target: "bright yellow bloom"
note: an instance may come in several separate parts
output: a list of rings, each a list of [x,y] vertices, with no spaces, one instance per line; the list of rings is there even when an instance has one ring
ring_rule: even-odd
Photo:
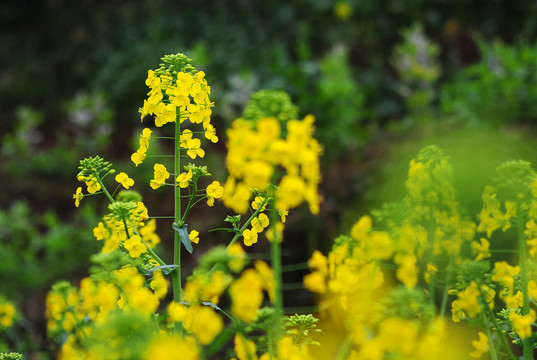
[[[151,290],[152,289],[153,289],[158,298],[162,300],[166,295],[168,291],[168,284],[163,274],[161,269],[158,269],[153,272],[153,279],[150,283]]]
[[[322,294],[326,293],[327,289],[326,282],[326,275],[319,271],[313,271],[313,272],[304,276],[303,281],[305,287],[310,291],[317,293]]]
[[[514,283],[514,276],[520,272],[520,266],[510,266],[506,261],[495,262],[494,275],[491,277],[492,281],[499,282],[508,287],[508,288],[512,288]]]
[[[286,222],[286,217],[288,216],[289,212],[288,210],[284,209],[280,209],[278,210],[278,214],[279,214],[281,218],[281,222],[284,223]]]
[[[133,258],[137,258],[142,254],[146,252],[147,250],[146,246],[142,243],[141,238],[137,235],[132,235],[129,239],[124,242],[124,245],[125,249],[129,252],[129,255]]]
[[[224,193],[224,189],[220,184],[218,181],[214,181],[207,187],[206,191],[207,195],[207,203],[210,207],[214,205],[214,201],[216,198],[220,198],[222,197]]]
[[[79,208],[80,200],[82,200],[84,196],[82,193],[82,188],[80,187],[78,187],[75,194],[73,195],[73,199],[75,199],[75,206]]]
[[[203,158],[205,154],[204,150],[200,148],[201,144],[200,140],[192,137],[192,131],[186,128],[180,136],[181,143],[181,147],[187,149],[187,154],[190,158],[194,159],[198,156],[201,158]]]
[[[276,207],[288,209],[296,207],[300,205],[303,201],[306,188],[306,184],[302,178],[298,176],[294,175],[285,175],[281,180],[278,188],[276,197],[277,201]]]
[[[250,246],[255,243],[257,243],[258,238],[258,234],[255,229],[245,229],[242,234],[244,243],[246,246]]]
[[[145,150],[141,150],[143,149],[141,148],[131,155],[131,160],[136,166],[136,167],[143,162],[144,159],[145,161],[146,155]]]
[[[98,240],[104,240],[107,235],[107,231],[102,222],[99,222],[97,228],[96,226],[93,230],[93,233],[97,241]]]
[[[190,241],[196,244],[200,243],[199,242],[199,232],[195,230],[192,230],[189,235]]]
[[[255,320],[258,310],[261,306],[263,301],[262,282],[257,272],[253,269],[248,269],[242,273],[241,277],[232,283],[229,288],[229,292],[232,302],[231,310],[234,315],[246,322],[251,322]]]
[[[360,240],[366,238],[367,234],[371,228],[372,224],[372,220],[370,216],[368,215],[364,215],[357,221],[351,229],[351,230],[350,234],[352,238],[356,240]]]
[[[475,241],[471,243],[473,253],[477,255],[476,256],[475,261],[477,261],[490,257],[489,246],[489,241],[485,238],[480,238],[480,243],[475,242]]]
[[[509,318],[511,322],[516,333],[523,339],[530,337],[532,333],[531,329],[531,325],[536,319],[536,315],[533,309],[530,309],[530,313],[525,315],[520,315],[515,311],[511,311],[509,314]]]
[[[164,165],[157,163],[154,166],[154,179],[150,181],[150,186],[154,189],[156,189],[164,185],[165,181],[170,177],[170,173],[169,173]]]
[[[192,333],[198,340],[202,345],[207,345],[211,343],[215,338],[222,330],[224,326],[223,319],[217,314],[213,308],[205,306],[200,306],[195,312],[192,323],[190,329]]]
[[[187,336],[183,335],[182,339],[175,337],[158,337],[153,341],[144,355],[143,360],[200,360],[200,349],[195,339],[191,336]]]
[[[126,189],[129,189],[131,185],[132,187],[134,184],[134,180],[128,177],[128,175],[124,172],[120,172],[120,173],[116,175],[115,180],[120,184]]]
[[[251,206],[253,210],[257,210],[261,204],[265,201],[265,198],[262,196],[256,196],[254,200],[253,202],[252,200]],[[265,203],[263,207],[260,211],[264,211],[266,209],[267,203]]]
[[[140,149],[142,149],[144,153],[146,152],[149,146],[149,142],[151,135],[152,131],[148,128],[144,128],[141,135],[140,136],[139,141]]]
[[[245,252],[238,242],[228,247],[227,252],[233,258],[227,263],[231,271],[237,273],[241,271],[245,264],[246,256]]]
[[[238,360],[258,360],[257,351],[255,342],[250,340],[246,340],[240,333],[236,333],[234,341],[234,349],[237,356]]]
[[[213,126],[213,125],[204,123],[205,133],[205,137],[214,143],[218,142],[218,138],[216,135],[216,131]]]
[[[176,186],[179,186],[180,188],[184,188],[188,187],[189,183],[193,176],[192,170],[190,168],[188,172],[188,173],[180,173],[176,180]]]
[[[269,224],[269,219],[267,215],[261,212],[258,216],[253,218],[251,223],[252,227],[256,232],[261,233]]]
[[[452,302],[452,318],[454,322],[459,322],[462,317],[466,316],[470,318],[474,318],[478,315],[481,310],[481,307],[479,303],[479,291],[477,283],[471,281],[471,284],[464,290],[458,293],[458,299]]]
[[[469,353],[469,355],[475,358],[479,358],[485,353],[489,350],[488,338],[484,333],[480,331],[478,334],[479,338],[478,340],[474,340],[473,339],[472,344],[475,348],[475,350]]]
[[[92,176],[92,177],[84,179],[85,182],[87,186],[87,191],[91,194],[92,194],[100,190],[101,189],[101,185],[100,184],[95,176]]]

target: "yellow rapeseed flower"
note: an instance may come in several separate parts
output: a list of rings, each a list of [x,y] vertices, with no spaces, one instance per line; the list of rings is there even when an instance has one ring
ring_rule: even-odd
[[[120,173],[116,175],[115,180],[120,184],[126,189],[129,189],[131,185],[132,187],[134,184],[134,180],[128,176],[125,172],[120,172]]]
[[[80,187],[79,186],[76,190],[75,194],[73,195],[73,199],[75,199],[75,206],[79,208],[80,200],[82,200],[84,196],[82,193],[82,188]]]

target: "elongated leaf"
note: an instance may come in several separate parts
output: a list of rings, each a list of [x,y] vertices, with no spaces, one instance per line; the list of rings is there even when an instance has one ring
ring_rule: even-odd
[[[222,309],[218,307],[218,306],[211,302],[206,301],[202,301],[201,303],[206,306],[208,306],[212,307],[217,310],[220,311],[222,311]]]
[[[149,270],[147,270],[145,274],[147,275],[151,275],[154,271],[158,269],[162,269],[164,275],[168,275],[174,268],[178,267],[178,265],[163,265],[161,266],[157,266]]]
[[[175,222],[172,226],[174,230],[178,232],[181,241],[189,253],[192,254],[193,250],[192,244],[187,231],[187,224],[183,224],[180,228]]]
[[[234,233],[238,232],[238,230],[230,228],[215,228],[210,230],[209,231],[209,232],[218,231],[223,231],[232,232],[236,232]]]

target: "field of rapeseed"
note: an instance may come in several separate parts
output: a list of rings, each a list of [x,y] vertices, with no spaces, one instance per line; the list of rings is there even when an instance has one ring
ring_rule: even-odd
[[[174,6],[158,2],[135,5],[102,5],[67,27],[75,48],[92,48],[89,52],[60,51],[36,65],[19,50],[0,73],[0,103],[5,104],[7,122],[1,122],[0,175],[6,185],[0,195],[0,360],[7,359],[171,359],[283,359],[389,360],[400,359],[534,359],[537,340],[537,174],[530,161],[535,161],[534,58],[534,5],[524,4],[524,15],[491,5],[487,22],[475,14],[476,4],[445,8],[414,2],[405,10],[390,0],[383,8],[357,1],[279,3],[275,0],[259,5],[184,2],[180,17]],[[74,11],[50,1],[41,8],[43,14],[54,10],[61,21],[22,41],[29,51],[50,31],[55,39]],[[16,25],[23,7],[0,4],[0,20]],[[5,50],[16,44],[19,38],[10,32],[3,35]],[[87,88],[73,96],[74,79],[85,79]],[[261,20],[257,11],[274,9],[274,18]],[[46,64],[54,81],[46,81],[39,69]],[[109,34],[94,42],[88,34]],[[174,38],[178,32],[195,41]],[[118,27],[106,16],[118,16]]]

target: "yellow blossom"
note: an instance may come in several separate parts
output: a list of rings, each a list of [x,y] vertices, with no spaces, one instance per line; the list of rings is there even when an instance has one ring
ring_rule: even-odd
[[[124,245],[125,249],[129,252],[129,255],[133,258],[137,258],[142,254],[146,252],[147,250],[146,246],[142,243],[141,238],[137,235],[132,235],[129,239],[124,242]]]
[[[269,219],[267,215],[261,212],[258,216],[253,218],[251,223],[252,227],[256,232],[261,233],[269,224]]]
[[[73,195],[73,199],[75,199],[75,206],[79,208],[80,200],[82,200],[84,196],[82,193],[82,188],[80,187],[78,187],[75,194]]]
[[[222,197],[224,193],[224,189],[220,184],[218,181],[214,181],[207,187],[206,191],[207,195],[207,203],[210,207],[214,205],[214,200]]]
[[[190,241],[196,244],[200,243],[199,242],[199,232],[195,230],[192,230],[189,235]]]
[[[182,339],[175,337],[156,337],[149,347],[147,351],[144,355],[143,360],[200,360],[200,350],[198,345],[192,336],[183,336]]]
[[[192,333],[198,340],[202,345],[207,345],[211,343],[214,339],[222,330],[224,326],[223,319],[217,314],[213,308],[205,306],[201,306],[195,311],[190,329]]]
[[[509,314],[509,318],[511,322],[516,333],[523,339],[530,337],[532,333],[531,329],[531,325],[536,319],[535,311],[531,308],[529,314],[523,315],[518,314],[516,311],[511,311]]]
[[[159,299],[163,299],[166,295],[168,290],[168,284],[163,274],[161,269],[158,269],[153,272],[153,279],[150,283],[150,287],[154,290],[155,294]]]
[[[120,172],[120,173],[116,175],[115,180],[120,184],[126,189],[129,189],[131,185],[132,187],[134,184],[134,180],[128,177],[128,175],[124,172]]]
[[[258,358],[256,351],[256,346],[255,342],[250,340],[246,340],[240,333],[236,333],[234,341],[234,349],[237,356],[238,360],[257,360]]]
[[[146,157],[146,153],[145,150],[139,149],[136,152],[131,155],[131,161],[137,166],[143,162],[143,159],[144,161]]]
[[[242,234],[244,242],[244,243],[246,246],[250,246],[255,243],[257,243],[258,235],[258,234],[255,229],[245,229]]]
[[[190,168],[189,171],[186,173],[180,173],[176,180],[176,186],[179,186],[180,188],[184,188],[188,187],[189,183],[191,180],[193,176],[192,170]]]
[[[485,353],[489,350],[488,339],[488,338],[484,333],[480,331],[478,334],[479,338],[478,340],[473,340],[472,343],[475,349],[474,351],[470,352],[470,356],[474,357],[475,358],[479,358]]]

